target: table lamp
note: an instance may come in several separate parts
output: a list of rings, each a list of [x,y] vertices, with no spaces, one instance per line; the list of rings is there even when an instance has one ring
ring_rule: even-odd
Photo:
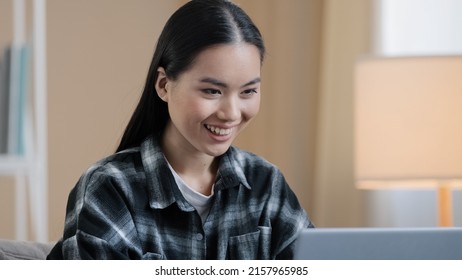
[[[414,188],[434,188],[437,194],[438,226],[452,226],[452,189],[462,187],[462,56],[456,56],[408,57],[367,57],[358,59],[355,65],[354,81],[355,163],[355,178],[356,186],[361,189]]]

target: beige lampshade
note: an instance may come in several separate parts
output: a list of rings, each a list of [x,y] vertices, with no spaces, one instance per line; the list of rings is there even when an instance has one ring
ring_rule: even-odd
[[[375,57],[359,59],[355,67],[355,173],[358,188],[409,187],[435,187],[443,182],[452,187],[462,187],[462,56],[442,56],[440,57]]]

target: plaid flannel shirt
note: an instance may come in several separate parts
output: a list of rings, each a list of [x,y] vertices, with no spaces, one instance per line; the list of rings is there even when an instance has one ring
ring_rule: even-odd
[[[293,257],[294,242],[300,229],[313,226],[306,213],[300,206],[296,197],[277,168],[260,157],[233,147],[221,156],[209,215],[203,223],[195,209],[185,200],[177,186],[156,138],[151,136],[138,147],[126,150],[110,156],[96,163],[83,174],[69,196],[63,238],[55,245],[48,259],[94,259],[289,259]]]

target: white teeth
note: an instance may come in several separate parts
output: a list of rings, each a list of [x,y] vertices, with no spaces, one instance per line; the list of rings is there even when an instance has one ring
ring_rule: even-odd
[[[206,125],[207,129],[211,131],[212,133],[223,136],[223,135],[227,135],[231,133],[231,129],[226,129],[215,127],[210,125]]]

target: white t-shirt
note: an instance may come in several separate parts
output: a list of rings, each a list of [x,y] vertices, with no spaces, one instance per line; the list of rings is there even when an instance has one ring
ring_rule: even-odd
[[[213,185],[212,188],[212,192],[208,197],[194,190],[185,183],[184,181],[177,173],[167,161],[169,167],[173,175],[178,186],[180,191],[184,197],[197,211],[201,218],[203,223],[204,223],[207,216],[210,210],[211,203],[211,199],[213,195]]]

